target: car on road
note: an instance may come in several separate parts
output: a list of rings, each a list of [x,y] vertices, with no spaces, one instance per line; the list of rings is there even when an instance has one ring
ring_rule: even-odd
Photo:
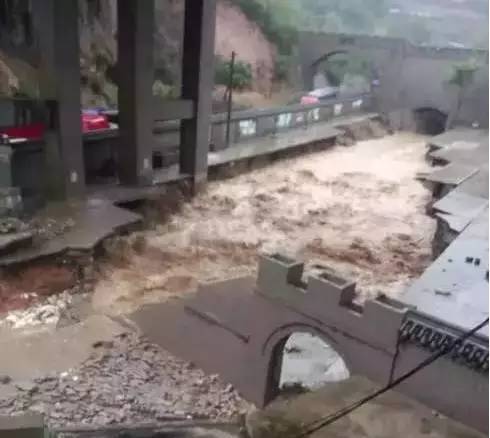
[[[313,104],[318,103],[324,101],[335,99],[338,97],[339,89],[338,87],[328,86],[327,87],[319,88],[311,91],[307,94],[301,97],[300,102],[302,104]]]

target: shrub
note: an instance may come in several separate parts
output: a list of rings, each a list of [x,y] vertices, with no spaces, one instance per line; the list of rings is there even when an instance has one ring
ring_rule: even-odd
[[[245,62],[235,59],[233,80],[232,83],[232,88],[242,90],[250,87],[252,83],[252,70],[251,65]],[[231,61],[227,60],[220,56],[217,56],[215,64],[215,84],[228,86],[230,71]]]
[[[266,37],[277,47],[278,51],[281,55],[287,55],[291,54],[296,43],[298,34],[297,29],[289,24],[283,15],[287,15],[288,10],[287,5],[281,2],[274,5],[274,13],[270,12],[269,8],[267,8],[258,0],[233,0],[233,3],[237,5],[247,17],[250,21],[254,22],[259,26]],[[280,21],[277,17],[281,17],[284,19]]]
[[[179,97],[179,91],[176,86],[165,84],[159,80],[155,80],[153,84],[153,95],[159,97],[163,99],[175,99]]]
[[[291,65],[292,63],[291,56],[285,55],[278,55],[275,61],[274,75],[274,79],[280,81],[288,81]]]

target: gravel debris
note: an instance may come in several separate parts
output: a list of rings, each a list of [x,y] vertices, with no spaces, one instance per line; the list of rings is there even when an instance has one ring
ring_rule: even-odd
[[[71,290],[66,290],[60,294],[50,296],[43,300],[26,309],[10,311],[0,319],[0,328],[5,327],[15,329],[19,329],[44,325],[57,325],[64,314],[69,310],[70,306],[74,300],[75,295],[75,291]],[[77,293],[77,301],[83,297]],[[30,293],[36,299],[36,293]]]
[[[49,240],[54,238],[65,233],[75,226],[75,221],[71,218],[56,218],[40,216],[35,216],[29,223],[29,227],[34,231],[36,236],[38,240]]]
[[[13,217],[4,217],[0,219],[0,234],[7,234],[19,232],[27,230],[28,226],[17,218]]]
[[[192,364],[179,360],[134,333],[117,336],[113,344],[104,344],[95,349],[90,358],[77,369],[71,369],[58,374],[48,374],[29,381],[12,381],[16,393],[0,399],[0,415],[16,415],[31,411],[43,413],[50,427],[69,426],[80,424],[102,425],[129,422],[141,422],[160,421],[172,418],[187,419],[213,419],[228,420],[246,412],[249,406],[230,385],[223,384],[216,375],[207,375]]]

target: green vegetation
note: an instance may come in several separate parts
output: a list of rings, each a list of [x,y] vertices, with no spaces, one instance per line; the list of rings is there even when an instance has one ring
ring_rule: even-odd
[[[380,21],[384,19],[388,11],[386,0],[305,0],[299,2],[295,0],[286,0],[289,4],[300,3],[300,7],[299,11],[301,19],[300,25],[303,30],[349,33],[363,33],[368,34],[377,33]]]
[[[447,5],[449,13],[443,13],[437,0],[410,0],[400,6],[400,0],[231,0],[235,5],[239,6],[248,18],[259,26],[270,41],[275,44],[280,55],[288,55],[293,53],[298,31],[329,32],[387,36],[404,38],[416,44],[441,45],[449,45],[455,43],[463,44],[468,47],[488,47],[488,4],[483,0],[475,0],[474,4],[460,7],[469,15],[467,19],[456,13],[453,5]],[[428,13],[419,13],[427,9]],[[482,10],[476,10],[477,5]]]
[[[235,89],[242,90],[250,87],[252,82],[252,74],[251,65],[242,61],[236,59],[235,61],[232,88]],[[228,86],[230,75],[231,60],[227,60],[220,56],[217,56],[215,62],[215,84]]]
[[[448,82],[451,86],[455,87],[457,91],[456,104],[448,116],[446,123],[446,129],[450,128],[460,112],[465,94],[469,86],[473,83],[475,74],[479,67],[478,63],[473,60],[468,62],[454,65],[450,78]]]
[[[426,20],[422,18],[404,17],[398,17],[387,20],[385,27],[385,33],[389,36],[403,38],[408,40],[417,45],[430,43],[432,40],[432,33],[430,29],[430,23]]]
[[[455,65],[452,72],[449,82],[451,85],[455,85],[459,88],[463,88],[469,85],[473,80],[475,72],[478,70],[478,65],[476,61],[473,60],[468,62]]]
[[[266,37],[277,47],[279,54],[283,55],[287,55],[291,54],[297,39],[297,29],[294,23],[296,18],[293,9],[287,1],[281,0],[232,0],[233,3],[239,7],[249,20],[254,22],[259,26]]]
[[[290,55],[278,55],[275,61],[274,74],[274,79],[278,81],[288,81],[289,73],[291,68],[292,60]]]
[[[293,60],[293,56],[298,37],[298,28],[297,24],[298,16],[298,12],[296,8],[290,4],[289,0],[230,0],[241,9],[248,19],[256,23],[270,42],[274,44],[278,52],[278,57],[276,61],[274,75],[276,80],[281,81],[287,81]]]
[[[179,91],[177,86],[171,85],[166,84],[158,79],[154,81],[152,89],[154,97],[155,95],[163,99],[175,99],[179,98]]]

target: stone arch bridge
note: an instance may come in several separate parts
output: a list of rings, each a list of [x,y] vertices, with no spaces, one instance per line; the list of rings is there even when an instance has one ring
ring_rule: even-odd
[[[465,123],[477,122],[484,127],[488,127],[488,51],[475,49],[431,47],[427,46],[416,46],[403,39],[372,36],[325,33],[301,32],[299,42],[299,59],[302,75],[303,87],[309,90],[313,89],[313,79],[321,61],[336,53],[362,54],[364,58],[370,61],[372,70],[379,81],[377,88],[378,103],[383,114],[403,110],[411,111],[430,108],[447,115],[456,106],[456,92],[448,83],[454,65],[470,61],[476,62],[479,66],[475,79],[466,91],[457,121]]]
[[[219,374],[223,380],[230,383],[248,400],[259,406],[268,404],[277,395],[283,347],[290,334],[307,331],[322,338],[343,358],[351,374],[365,376],[374,381],[383,384],[409,370],[443,345],[461,334],[460,330],[420,313],[397,301],[382,297],[367,302],[362,306],[355,303],[355,284],[337,276],[328,268],[319,268],[316,274],[304,279],[303,264],[276,254],[261,257],[257,279],[246,277],[202,286],[190,299],[173,301],[144,307],[132,315],[133,320],[151,340],[176,355],[192,362],[207,372]],[[400,391],[451,417],[481,430],[488,430],[488,343],[483,335],[475,335],[464,342],[452,358],[443,358],[415,375],[399,387]]]

